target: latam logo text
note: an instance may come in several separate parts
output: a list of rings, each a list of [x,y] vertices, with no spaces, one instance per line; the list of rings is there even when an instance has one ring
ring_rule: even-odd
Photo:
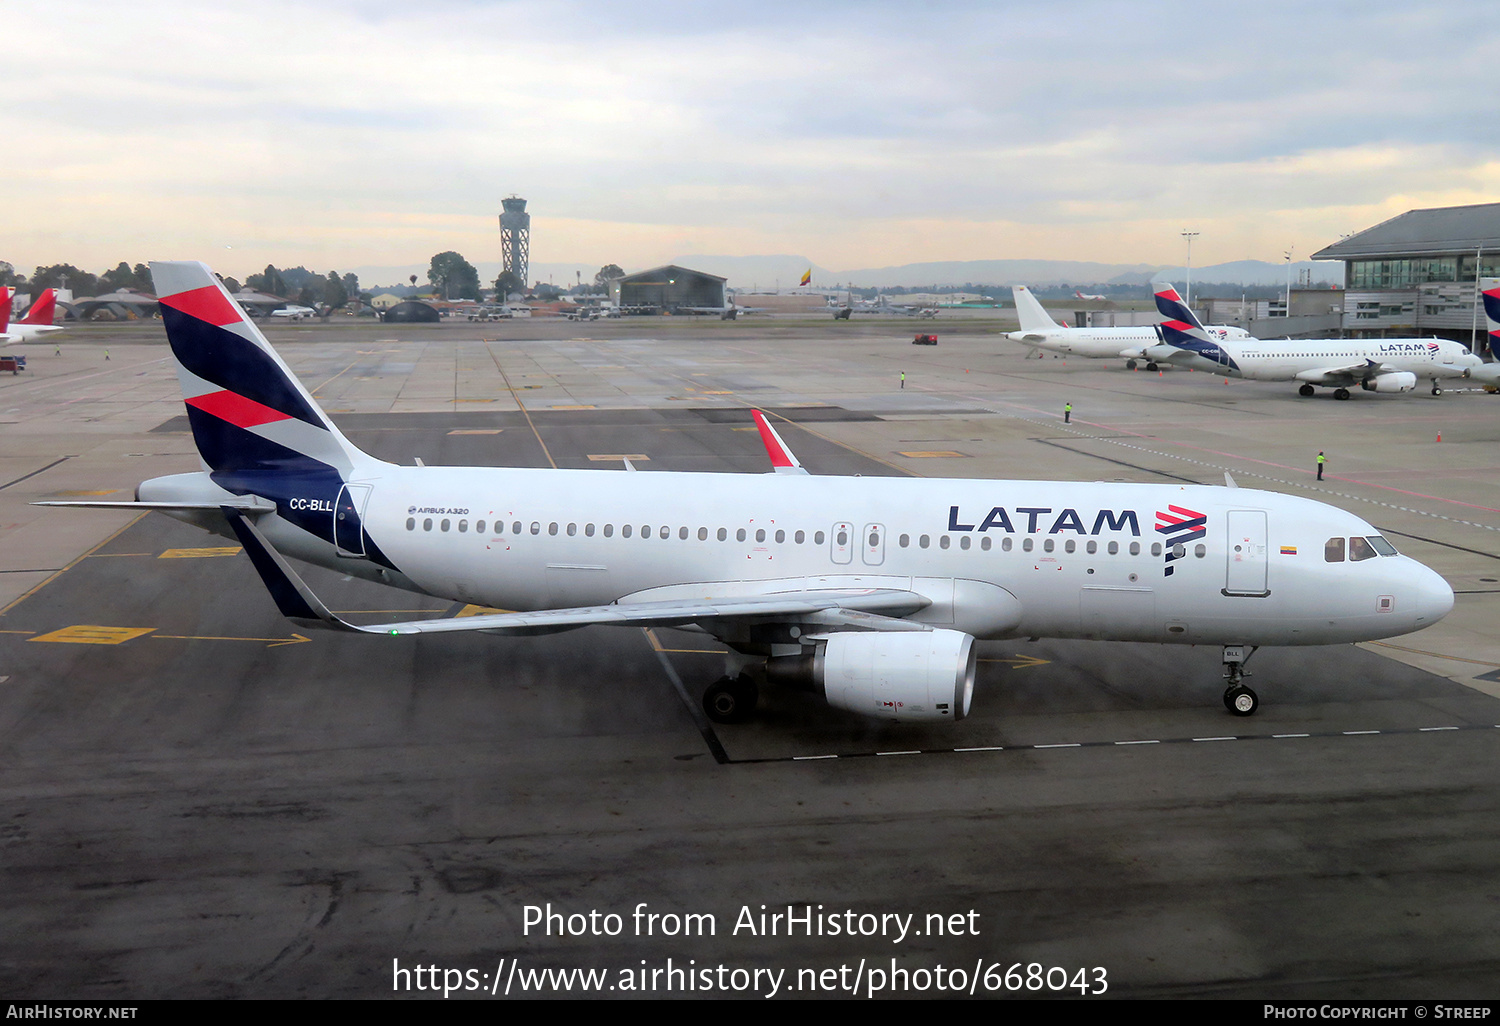
[[[1414,354],[1437,353],[1441,347],[1435,342],[1429,343],[1382,343],[1377,346],[1377,351],[1384,354]]]
[[[1032,534],[1039,533],[1056,534],[1071,532],[1081,535],[1098,535],[1106,530],[1116,532],[1128,530],[1133,537],[1141,534],[1135,511],[1099,510],[1094,516],[1091,530],[1084,527],[1087,512],[1082,518],[1076,509],[1068,508],[1058,510],[1048,507],[1016,507],[1009,511],[1004,507],[994,506],[978,523],[961,521],[960,506],[950,506],[947,530],[957,532],[986,532],[995,528],[1010,533],[1019,533],[1013,523],[1024,519],[1026,526],[1024,533]],[[1042,524],[1051,524],[1043,532]],[[1010,514],[1015,513],[1014,522]]]

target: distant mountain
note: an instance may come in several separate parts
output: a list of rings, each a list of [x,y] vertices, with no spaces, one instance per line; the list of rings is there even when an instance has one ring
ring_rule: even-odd
[[[1195,282],[1234,283],[1246,285],[1286,285],[1288,270],[1287,264],[1252,260],[1243,260],[1192,268],[1192,277]],[[1313,284],[1343,284],[1344,266],[1342,262],[1326,261],[1299,261],[1291,264],[1292,282],[1294,286],[1310,271]],[[1186,267],[1157,268],[1146,281],[1167,281],[1180,286],[1186,277]]]
[[[831,271],[798,254],[739,256],[693,254],[664,261],[727,278],[730,287],[740,290],[796,287],[804,272],[811,268],[814,286],[824,288],[845,285],[867,288],[979,285],[1004,287],[1012,285],[1055,286],[1144,285],[1164,280],[1181,286],[1186,278],[1186,268],[1144,264],[1114,264],[1078,261],[1022,259],[924,262],[889,267]],[[1243,260],[1192,268],[1192,281],[1222,284],[1265,285],[1285,284],[1287,265],[1256,260]],[[580,280],[589,284],[600,267],[591,263],[545,262],[529,266],[531,281],[550,281],[565,289]],[[426,285],[426,264],[402,266],[369,266],[353,268],[364,288],[406,283],[410,274],[418,274],[418,285]],[[1310,271],[1314,284],[1342,284],[1343,263],[1302,261],[1292,264],[1293,284]],[[501,273],[501,262],[476,262],[481,282],[488,286]],[[646,270],[645,266],[624,265],[627,272]]]
[[[813,271],[813,284],[820,287],[843,285],[870,288],[976,285],[1000,286],[1021,285],[1142,285],[1161,280],[1179,283],[1186,278],[1185,268],[1143,264],[1116,264],[1054,260],[995,260],[927,262],[872,269],[827,270],[805,257],[791,255],[743,257],[693,255],[680,257],[671,262],[726,277],[733,288],[793,286],[810,266]],[[1252,260],[1247,260],[1193,268],[1194,281],[1270,285],[1286,280],[1286,265]],[[1305,261],[1293,265],[1294,282],[1310,268],[1314,283],[1342,283],[1343,264]]]

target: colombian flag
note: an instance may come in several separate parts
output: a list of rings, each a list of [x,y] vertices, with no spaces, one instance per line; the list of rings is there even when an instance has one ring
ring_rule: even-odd
[[[811,278],[811,269],[809,267],[802,277],[799,286],[806,286],[810,284]]]

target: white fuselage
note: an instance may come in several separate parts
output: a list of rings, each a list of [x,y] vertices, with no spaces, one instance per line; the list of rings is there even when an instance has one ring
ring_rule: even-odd
[[[494,608],[525,610],[659,599],[720,597],[802,589],[868,587],[911,590],[929,598],[931,606],[909,617],[982,637],[1049,636],[1203,644],[1327,644],[1395,636],[1426,626],[1451,609],[1452,592],[1437,573],[1394,553],[1357,562],[1326,562],[1325,542],[1379,533],[1354,515],[1314,501],[1257,490],[1202,486],[515,469],[400,467],[372,460],[349,475],[367,534],[396,569],[384,570],[358,555],[338,555],[330,544],[271,513],[257,523],[281,552],[346,573]],[[216,501],[205,474],[186,474],[142,483],[143,501]],[[1201,536],[1185,538],[1181,556],[1168,560],[1175,537],[1155,530],[1160,517],[1181,519],[1184,511],[1204,517]],[[332,497],[294,494],[269,497],[282,508],[333,510]]]
[[[64,330],[63,326],[19,323],[12,323],[5,328],[4,332],[0,334],[0,342],[9,343],[22,343],[34,341],[47,334]]]
[[[1278,340],[1246,339],[1218,341],[1224,360],[1195,354],[1186,366],[1255,380],[1282,381],[1296,380],[1329,385],[1357,383],[1361,378],[1386,373],[1410,372],[1420,379],[1434,380],[1463,377],[1485,365],[1461,343],[1438,339],[1390,339]]]
[[[1008,334],[1009,339],[1039,350],[1094,359],[1142,358],[1145,350],[1160,343],[1156,327],[1082,328],[1058,328],[1016,331]],[[1212,338],[1248,337],[1242,329],[1220,326],[1211,326],[1206,329]]]

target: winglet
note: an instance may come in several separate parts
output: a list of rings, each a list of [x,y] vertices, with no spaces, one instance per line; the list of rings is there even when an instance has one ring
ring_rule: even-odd
[[[759,409],[752,409],[752,415],[775,472],[780,473],[808,474]]]

